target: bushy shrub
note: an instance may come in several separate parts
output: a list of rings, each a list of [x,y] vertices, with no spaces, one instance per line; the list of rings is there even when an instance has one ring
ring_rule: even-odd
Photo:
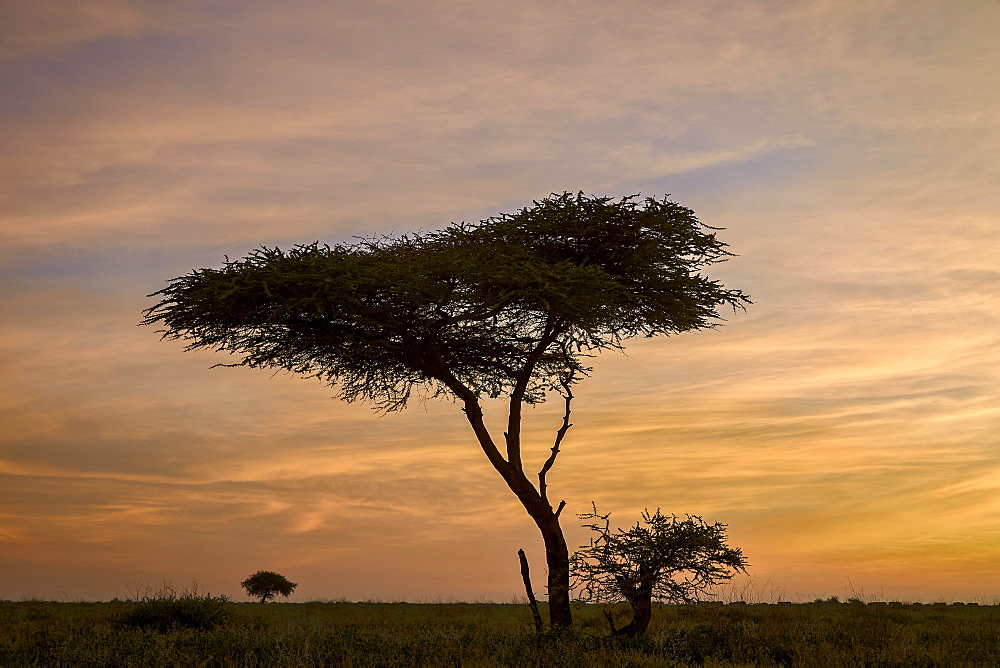
[[[133,598],[126,609],[119,613],[114,620],[114,624],[120,628],[152,630],[163,632],[179,628],[202,630],[211,630],[219,626],[225,625],[232,621],[233,616],[228,597],[200,592],[196,584],[190,590],[178,591],[167,583],[159,591],[153,592],[148,590]]]

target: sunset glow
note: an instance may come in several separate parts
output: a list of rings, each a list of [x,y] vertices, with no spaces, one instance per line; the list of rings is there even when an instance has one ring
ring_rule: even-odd
[[[539,572],[545,556],[536,529],[480,451],[457,404],[439,400],[385,416],[331,398],[335,390],[294,376],[211,365],[229,361],[224,355],[190,351],[137,324],[166,280],[256,248],[434,228],[516,210],[554,192],[664,196],[695,210],[737,256],[707,272],[755,301],[713,331],[630,341],[624,354],[603,354],[577,389],[571,428],[549,479],[551,496],[567,501],[563,524],[573,547],[587,539],[574,516],[596,505],[623,525],[636,522],[643,507],[725,523],[757,582],[786,601],[862,592],[896,600],[1000,600],[1000,72],[1000,4],[988,0],[827,2],[629,0],[625,2],[433,1],[171,2],[92,0],[6,4],[0,10],[0,554],[0,599],[108,600],[140,582],[189,582],[243,600],[238,582],[264,568],[300,583],[290,600],[511,600],[523,595],[516,553],[522,546]],[[525,468],[539,469],[562,418],[560,401],[526,410]]]

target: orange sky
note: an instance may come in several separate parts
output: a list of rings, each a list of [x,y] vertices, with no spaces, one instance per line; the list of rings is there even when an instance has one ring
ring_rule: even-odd
[[[455,404],[433,403],[381,418],[312,381],[244,369],[208,369],[220,356],[188,352],[135,325],[165,280],[255,248],[446,225],[514,210],[552,192],[670,195],[720,232],[739,256],[710,273],[756,301],[717,331],[631,342],[626,355],[604,354],[578,389],[572,428],[549,480],[551,496],[567,499],[566,530],[574,546],[587,539],[573,518],[593,501],[622,523],[634,523],[643,506],[727,523],[758,581],[790,600],[858,592],[912,600],[1000,600],[1000,195],[1000,49],[1000,4],[990,0],[797,2],[688,0],[432,2],[261,1],[176,3],[85,0],[0,5],[0,570],[0,598],[108,599],[141,582],[190,582],[239,598],[239,582],[256,569],[278,570],[300,585],[293,599],[509,600],[521,594],[515,551],[524,546],[541,583],[544,558],[537,532],[483,456]],[[558,402],[527,412],[528,427],[539,466],[561,417]]]

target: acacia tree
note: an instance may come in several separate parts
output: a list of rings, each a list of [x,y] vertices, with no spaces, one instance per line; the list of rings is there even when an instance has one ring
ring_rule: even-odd
[[[700,274],[699,270],[730,255],[712,230],[699,222],[691,210],[670,201],[634,196],[615,199],[567,192],[534,202],[533,206],[473,223],[454,223],[439,231],[369,238],[349,244],[296,246],[288,251],[263,247],[218,269],[200,269],[173,280],[155,295],[162,300],[145,311],[144,325],[162,324],[163,338],[187,341],[187,349],[207,348],[243,356],[235,366],[283,369],[334,384],[344,400],[366,399],[385,412],[403,408],[412,397],[450,396],[459,403],[483,452],[540,530],[546,551],[551,625],[570,626],[569,554],[558,519],[565,503],[551,504],[546,481],[569,426],[572,386],[591,370],[583,362],[596,351],[621,348],[625,338],[676,333],[715,326],[721,306],[743,307],[749,298]],[[561,395],[566,409],[549,454],[531,481],[521,457],[522,406],[542,402],[550,391]],[[481,401],[486,397],[507,399],[506,429],[501,447],[485,425]]]
[[[746,561],[740,549],[727,546],[725,533],[726,525],[720,523],[708,524],[699,516],[686,515],[683,520],[674,515],[664,516],[659,509],[653,514],[644,509],[641,522],[627,530],[611,531],[609,514],[600,515],[594,505],[593,512],[578,515],[581,519],[593,521],[583,525],[598,534],[591,541],[572,556],[571,564],[575,588],[579,589],[579,599],[587,602],[606,603],[628,602],[633,611],[632,619],[622,628],[616,629],[609,613],[608,618],[614,634],[633,636],[645,633],[651,618],[652,600],[680,603],[694,603],[710,587],[732,578],[736,572],[745,572]]]
[[[265,603],[277,594],[287,597],[297,588],[297,583],[292,583],[283,576],[275,572],[262,570],[256,572],[241,583],[249,596],[259,597],[261,603]]]

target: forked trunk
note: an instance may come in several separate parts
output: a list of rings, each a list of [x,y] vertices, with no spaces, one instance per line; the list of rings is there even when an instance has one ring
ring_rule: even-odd
[[[488,459],[502,477],[509,488],[517,497],[542,534],[546,554],[548,599],[550,624],[553,628],[572,626],[572,611],[570,605],[570,582],[569,551],[559,521],[559,515],[564,503],[554,510],[544,493],[544,476],[558,452],[558,440],[553,448],[553,452],[539,476],[541,491],[532,484],[525,475],[519,461],[513,465],[501,456],[484,424],[481,407],[473,396],[466,401],[465,413]],[[565,422],[561,434],[569,425]]]
[[[637,586],[630,587],[626,595],[633,612],[633,618],[627,625],[618,630],[616,634],[632,637],[644,634],[651,620],[652,596],[656,575],[653,571],[644,565],[640,565],[640,571]]]
[[[633,612],[633,618],[627,625],[617,630],[616,634],[631,637],[642,635],[646,631],[651,619],[651,597],[640,596],[636,599],[629,601]]]
[[[550,624],[553,628],[560,627],[568,627],[572,625],[572,610],[570,604],[570,580],[569,551],[559,522],[558,511],[554,511],[548,501],[540,497],[524,476],[514,476],[510,478],[505,477],[507,482],[537,526],[542,536],[545,548],[547,571],[547,589]]]

